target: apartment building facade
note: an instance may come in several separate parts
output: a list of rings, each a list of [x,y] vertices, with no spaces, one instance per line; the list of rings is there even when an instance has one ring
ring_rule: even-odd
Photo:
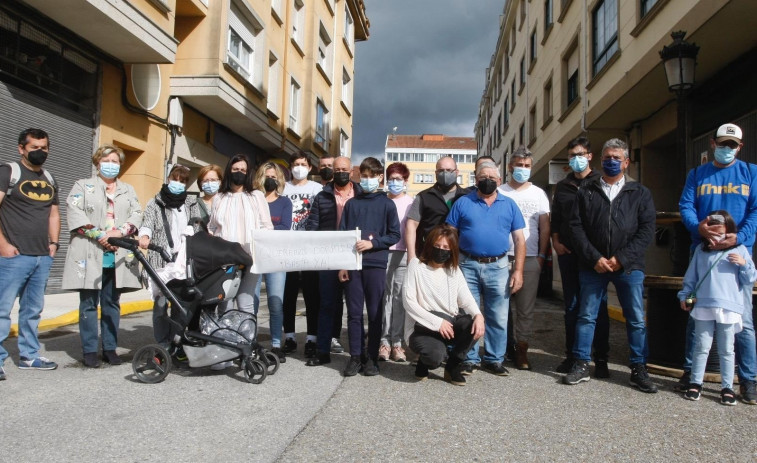
[[[440,134],[402,135],[391,134],[387,136],[385,147],[385,156],[384,163],[385,167],[395,162],[401,162],[407,165],[410,172],[407,188],[407,193],[413,196],[433,185],[436,181],[435,175],[436,163],[441,157],[450,156],[456,161],[459,173],[458,178],[458,184],[464,187],[475,185],[474,166],[477,153],[476,139],[472,137],[457,137]]]
[[[545,187],[550,183],[550,162],[553,183],[568,167],[555,161],[566,160],[566,145],[573,138],[583,134],[591,140],[596,155],[606,139],[617,137],[629,142],[632,163],[630,174],[652,189],[657,210],[677,212],[677,203],[685,178],[686,170],[712,157],[708,150],[710,136],[721,123],[735,122],[744,128],[745,146],[740,157],[754,162],[757,158],[757,97],[754,93],[757,62],[757,33],[749,23],[757,14],[757,3],[749,0],[713,0],[694,2],[686,0],[508,0],[503,9],[498,40],[488,68],[475,132],[479,154],[488,154],[501,161],[520,145],[528,146],[535,156],[532,178]],[[678,100],[669,90],[660,51],[672,42],[671,31],[686,31],[686,40],[699,45],[694,88],[686,96],[687,133],[685,166],[676,160],[676,135],[678,127]]]
[[[286,167],[289,154],[301,149],[310,155],[315,165],[325,153],[351,155],[355,43],[369,38],[369,23],[362,0],[10,0],[0,3],[0,107],[0,163],[17,159],[16,135],[26,127],[41,127],[50,133],[51,154],[47,166],[57,176],[63,202],[74,180],[92,175],[91,154],[102,143],[114,143],[126,152],[121,178],[134,186],[143,205],[158,191],[170,166],[179,162],[195,171],[210,163],[224,166],[231,155],[245,152],[257,163],[272,158]],[[53,270],[50,287],[57,288],[63,262]]]

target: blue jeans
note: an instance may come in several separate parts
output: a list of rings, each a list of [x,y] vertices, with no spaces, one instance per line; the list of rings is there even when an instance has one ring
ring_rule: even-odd
[[[256,287],[254,297],[254,311],[257,315],[260,304],[260,293],[262,280],[265,280],[269,313],[270,318],[269,322],[272,347],[280,347],[283,327],[283,301],[286,276],[286,272],[275,272],[261,275]]]
[[[626,322],[626,328],[630,352],[630,364],[645,364],[648,350],[647,344],[643,296],[643,288],[644,272],[639,270],[602,273],[592,271],[580,270],[579,275],[580,289],[578,316],[576,323],[576,339],[573,349],[574,359],[588,362],[591,358],[591,350],[599,308],[603,299],[607,298],[607,286],[611,281],[614,285]]]
[[[8,336],[10,331],[10,315],[15,299],[19,297],[18,336],[18,345],[20,357],[26,359],[37,359],[40,347],[38,336],[38,327],[44,305],[44,298],[46,286],[53,259],[49,256],[36,256],[18,255],[10,258],[0,257],[0,303],[0,367],[4,362],[9,353],[1,346]]]
[[[721,324],[711,320],[697,320],[690,317],[689,320],[694,320],[695,330],[695,345],[693,351],[693,361],[691,371],[691,383],[702,385],[707,361],[713,339],[713,335],[717,336],[717,345],[720,364],[721,382],[721,388],[732,389],[734,366],[734,324]]]
[[[744,307],[742,314],[742,324],[743,328],[741,332],[735,334],[735,352],[736,372],[740,382],[750,381],[754,381],[757,374],[757,344],[755,338],[753,319],[751,292],[746,292],[745,296]],[[683,367],[684,371],[692,372],[692,362],[694,354],[695,334],[694,321],[690,316],[687,323],[686,331],[685,354]]]
[[[578,313],[578,305],[580,292],[578,256],[574,253],[558,256],[558,261],[561,277],[565,312],[564,317],[565,324],[566,356],[572,358],[572,352],[575,340],[575,330]],[[606,292],[605,297],[601,300],[595,330],[593,343],[595,360],[608,360],[609,348],[609,316],[607,306]]]
[[[484,354],[483,361],[488,363],[497,362],[503,363],[507,342],[507,326],[510,294],[509,287],[509,276],[508,259],[504,258],[492,263],[480,263],[461,254],[460,268],[464,276],[475,301],[482,307],[485,323],[484,346]],[[479,352],[478,343],[475,343],[467,355],[465,362],[475,364],[481,363]]]
[[[338,271],[334,270],[319,271],[320,308],[318,320],[317,347],[317,352],[325,354],[330,353],[331,341],[332,337],[338,339],[341,334],[341,320],[343,317],[344,304],[343,300],[344,292],[344,286],[338,279]]]
[[[101,313],[100,328],[102,335],[103,351],[115,351],[117,346],[117,337],[120,319],[120,290],[116,288],[115,268],[103,268],[101,290],[80,290],[79,321],[79,328],[83,354],[98,352],[98,317],[97,306],[101,304]]]

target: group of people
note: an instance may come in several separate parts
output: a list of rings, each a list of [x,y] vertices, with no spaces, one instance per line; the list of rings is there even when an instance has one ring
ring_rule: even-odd
[[[441,157],[435,166],[436,183],[413,198],[406,194],[409,168],[400,162],[385,167],[371,156],[359,164],[360,182],[351,181],[352,164],[348,157],[321,157],[318,182],[307,179],[314,167],[305,152],[290,157],[291,181],[276,162],[265,162],[256,169],[246,155],[235,155],[223,170],[213,165],[202,168],[196,181],[203,197],[187,194],[191,170],[175,163],[162,187],[143,212],[133,188],[117,178],[125,156],[118,146],[102,145],[91,158],[97,174],[76,182],[67,199],[70,239],[62,288],[80,291],[80,329],[84,365],[118,364],[119,293],[140,287],[139,265],[129,251],[108,245],[108,237],[134,236],[145,250],[151,242],[176,253],[188,223],[206,224],[211,233],[249,248],[256,229],[318,231],[361,230],[355,249],[362,254],[362,270],[280,272],[262,275],[246,272],[234,302],[239,310],[258,313],[261,281],[265,281],[270,315],[271,349],[282,361],[297,349],[294,324],[297,297],[301,287],[307,315],[306,366],[330,364],[331,354],[344,352],[341,340],[343,309],[346,304],[349,360],[342,374],[379,375],[381,361],[406,362],[406,346],[419,356],[414,374],[420,381],[444,363],[444,379],[461,386],[476,368],[500,376],[508,376],[507,357],[519,369],[531,369],[528,354],[537,290],[544,263],[554,247],[561,273],[565,308],[566,359],[555,368],[571,386],[589,380],[593,350],[595,377],[608,378],[609,324],[606,289],[612,281],[625,318],[630,352],[630,384],[647,393],[658,392],[646,369],[647,345],[643,297],[644,255],[654,236],[656,216],[651,191],[625,174],[630,164],[627,144],[617,138],[605,141],[600,154],[601,170],[591,169],[592,149],[588,139],[579,137],[567,144],[570,174],[555,186],[551,207],[546,192],[530,182],[533,154],[522,146],[509,155],[506,183],[492,157],[480,156],[475,163],[475,186],[464,188],[458,184],[459,169],[451,157]],[[720,351],[722,378],[721,402],[730,405],[737,401],[733,386],[734,346],[742,402],[756,404],[757,356],[751,312],[751,288],[757,276],[750,252],[757,230],[757,168],[735,158],[743,145],[741,128],[725,123],[712,138],[714,161],[689,172],[680,203],[683,223],[692,234],[692,259],[680,296],[682,309],[692,311],[687,336],[685,373],[677,387],[687,399],[699,399],[705,362],[714,335]],[[19,135],[20,162],[0,166],[0,279],[10,282],[0,289],[0,342],[8,336],[10,307],[20,297],[19,340],[20,368],[53,369],[56,364],[40,355],[36,331],[51,261],[58,248],[60,225],[56,180],[42,166],[50,148],[47,133],[31,128]],[[167,300],[157,297],[154,310],[155,341],[167,346],[175,334],[165,319]],[[49,194],[27,194],[23,184],[33,182]],[[99,354],[97,305],[101,305],[102,358]],[[159,254],[149,251],[148,260],[158,269],[164,264]],[[9,355],[0,345],[0,364]]]

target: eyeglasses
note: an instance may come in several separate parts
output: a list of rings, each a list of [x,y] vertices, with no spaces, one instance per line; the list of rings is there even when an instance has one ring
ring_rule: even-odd
[[[731,140],[727,140],[720,142],[716,142],[716,146],[723,147],[727,147],[733,149],[737,148],[740,144],[735,141]]]
[[[585,157],[588,153],[589,155],[588,151],[580,151],[582,152],[568,153],[569,157],[580,156]]]

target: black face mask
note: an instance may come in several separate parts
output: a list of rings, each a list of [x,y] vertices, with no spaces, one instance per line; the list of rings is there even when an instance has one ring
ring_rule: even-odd
[[[347,185],[349,183],[350,179],[350,173],[348,172],[335,172],[333,175],[334,183],[338,186],[342,187]]]
[[[241,172],[237,171],[238,172],[232,172],[230,176],[230,178],[231,182],[235,185],[244,185],[246,178],[246,173]]]
[[[496,181],[492,179],[487,178],[481,180],[477,182],[477,187],[480,192],[484,195],[489,195],[497,189],[497,185]]]
[[[451,251],[447,250],[434,246],[432,250],[431,256],[433,261],[438,264],[443,264],[448,261],[451,257]]]
[[[32,165],[39,166],[43,165],[46,160],[48,156],[47,152],[41,149],[37,149],[28,153],[28,160]]]
[[[266,178],[264,181],[264,188],[266,192],[271,192],[275,190],[278,186],[278,181],[272,178]]]
[[[320,169],[319,174],[323,181],[330,181],[332,180],[334,176],[334,172],[332,168],[325,167],[325,168]]]

